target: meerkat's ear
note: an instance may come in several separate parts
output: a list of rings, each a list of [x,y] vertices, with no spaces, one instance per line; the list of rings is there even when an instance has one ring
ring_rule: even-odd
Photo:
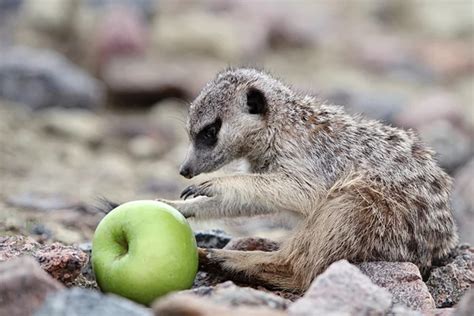
[[[255,88],[250,88],[247,92],[247,102],[248,110],[250,114],[263,114],[266,112],[267,108],[267,103],[266,98],[262,91],[259,90]]]

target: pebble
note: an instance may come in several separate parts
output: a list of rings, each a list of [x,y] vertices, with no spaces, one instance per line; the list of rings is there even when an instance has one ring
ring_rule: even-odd
[[[460,301],[461,297],[471,288],[474,281],[473,261],[474,255],[474,249],[469,247],[468,245],[459,245],[453,252],[447,262],[444,262],[442,266],[433,268],[426,283],[435,303],[437,308],[451,307]]]
[[[0,97],[16,102],[25,104],[34,110],[52,107],[75,108],[91,109],[96,110],[101,107],[104,95],[101,84],[81,69],[71,63],[58,53],[53,51],[21,47],[15,47],[0,51]]]
[[[369,262],[361,263],[357,265],[362,272],[370,278],[373,283],[387,290],[392,294],[394,304],[402,304],[414,310],[425,312],[429,312],[435,308],[435,303],[426,285],[423,280],[419,270],[417,266],[408,262]]]
[[[151,310],[145,307],[131,301],[115,295],[107,294],[103,294],[97,291],[78,288],[73,288],[61,291],[49,296],[41,307],[36,312],[33,316],[63,316],[65,315],[72,316],[153,316]]]
[[[356,267],[345,260],[341,260],[334,263],[327,268],[328,269],[316,278],[302,298],[298,300],[289,307],[289,315],[294,316],[339,315],[385,315],[390,309],[393,303],[391,295],[388,291],[372,283],[369,277],[365,275]]]
[[[197,243],[198,247],[205,248],[215,248],[222,249],[230,242],[231,238],[228,234],[221,230],[217,229],[212,230],[195,232],[195,236]]]
[[[31,315],[42,303],[49,294],[61,290],[64,286],[46,273],[32,257],[26,256],[17,258],[0,263],[0,315],[14,316]]]

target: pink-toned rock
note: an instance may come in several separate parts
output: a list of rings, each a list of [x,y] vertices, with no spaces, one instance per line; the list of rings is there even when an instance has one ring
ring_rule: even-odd
[[[450,122],[454,125],[457,126],[463,123],[464,119],[463,117],[464,113],[462,106],[455,96],[446,92],[433,92],[421,97],[405,107],[403,111],[397,115],[394,119],[395,124],[407,128],[420,128],[422,125],[431,123],[438,120],[444,120]]]
[[[372,283],[370,279],[365,275],[355,266],[345,260],[341,260],[330,265],[325,272],[318,276],[313,282],[308,290],[303,297],[291,305],[288,310],[290,316],[343,315],[384,315],[388,313],[392,305],[392,299],[390,293],[386,290]]]
[[[467,41],[459,40],[438,40],[440,41],[425,42],[421,43],[417,49],[420,60],[427,65],[428,65],[433,72],[442,79],[448,80],[453,79],[459,76],[467,75],[471,74],[474,69],[474,56],[472,53],[472,44]]]
[[[112,99],[120,104],[130,103],[140,105],[151,105],[166,98],[192,99],[197,95],[204,84],[214,76],[216,71],[222,67],[209,61],[192,59],[192,60],[181,59],[180,61],[164,60],[153,60],[144,58],[130,57],[117,57],[105,66],[102,73],[102,77],[107,87],[109,93]]]
[[[359,269],[370,278],[373,283],[387,290],[392,294],[393,302],[402,304],[414,310],[428,312],[435,308],[435,304],[426,285],[423,281],[418,267],[412,263],[406,262],[365,262],[358,265]]]
[[[4,237],[0,239],[0,262],[26,255],[31,255],[38,261],[42,269],[49,273],[55,279],[67,284],[73,282],[80,273],[88,261],[88,257],[86,253],[79,249],[70,246],[66,246],[59,243],[55,243],[50,245],[41,245],[29,237],[19,236],[12,236],[10,237]]]
[[[386,71],[400,66],[408,64],[413,55],[413,52],[409,43],[399,36],[382,34],[366,34],[361,38],[357,38],[353,40],[351,54],[351,58],[353,58],[356,63],[360,63],[364,67],[377,72]]]
[[[71,247],[65,246],[59,243],[53,243],[55,244],[48,245],[40,249],[35,253],[35,257],[43,269],[49,273],[52,277],[66,284],[72,282],[80,274],[82,269],[88,260],[88,256],[81,250]]]
[[[40,268],[39,264],[31,257],[20,257],[0,263],[0,315],[17,316],[30,315],[40,307],[48,294],[59,290],[63,288],[62,284],[55,280]]]
[[[32,255],[42,246],[36,242],[33,238],[24,236],[10,236],[6,237],[0,237],[0,262],[26,255]]]
[[[98,30],[96,36],[96,44],[97,66],[101,70],[103,66],[114,58],[122,56],[143,56],[148,45],[147,40],[147,31],[143,19],[137,9],[132,6],[115,5],[107,8],[99,21]]]

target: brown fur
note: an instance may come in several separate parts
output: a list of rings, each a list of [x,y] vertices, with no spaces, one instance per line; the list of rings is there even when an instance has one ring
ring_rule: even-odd
[[[272,286],[289,290],[304,291],[313,279],[335,260],[346,259],[355,262],[380,260],[414,262],[424,272],[428,271],[433,261],[445,257],[458,241],[450,207],[451,178],[436,165],[432,151],[425,147],[414,133],[346,114],[340,107],[329,105],[309,96],[299,94],[269,75],[252,69],[231,69],[220,74],[206,86],[190,108],[188,127],[192,143],[184,165],[189,177],[215,170],[235,159],[246,158],[250,164],[251,174],[216,178],[186,190],[186,196],[191,195],[196,198],[183,201],[167,201],[186,216],[200,219],[275,214],[297,218],[299,223],[277,252],[217,250],[201,251],[202,259],[219,265],[231,274],[244,275]],[[199,132],[217,118],[223,121],[214,145],[205,147],[199,144]],[[264,96],[265,113],[249,114],[249,102],[245,93],[250,89],[258,89]]]

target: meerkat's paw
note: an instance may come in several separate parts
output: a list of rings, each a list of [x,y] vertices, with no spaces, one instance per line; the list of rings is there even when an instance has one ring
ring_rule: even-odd
[[[195,217],[194,207],[192,206],[191,201],[172,200],[160,199],[154,199],[157,201],[165,203],[173,207],[179,211],[185,218]]]
[[[194,197],[203,196],[211,197],[215,195],[214,181],[213,180],[209,180],[197,185],[194,184],[189,186],[183,190],[179,198],[183,198],[185,200],[190,197]]]

